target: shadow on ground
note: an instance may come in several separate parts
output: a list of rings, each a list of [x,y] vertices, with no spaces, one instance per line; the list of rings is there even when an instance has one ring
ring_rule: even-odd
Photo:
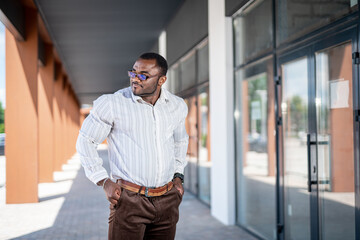
[[[54,198],[55,197],[65,197],[65,200],[60,210],[52,227],[48,228],[15,238],[13,239],[32,239],[36,240],[43,239],[54,239],[59,240],[64,239],[68,240],[83,239],[95,240],[100,239],[107,239],[108,223],[107,225],[109,211],[108,207],[108,203],[102,190],[87,179],[82,168],[81,168],[73,182],[71,189],[68,193],[64,194],[40,199],[40,201],[46,201]],[[99,155],[104,161],[105,168],[109,169],[107,159],[107,150],[99,150]]]
[[[33,232],[13,239],[60,240],[76,240],[80,239],[93,240],[107,239],[109,206],[102,189],[96,186],[87,179],[82,168],[81,168],[73,182],[70,191],[65,194],[60,194],[40,199],[42,202],[51,200],[57,198],[64,197],[65,199],[52,227]],[[225,226],[211,216],[209,207],[205,205],[198,200],[190,193],[185,193],[182,204],[180,206],[180,219],[177,228],[176,240],[201,240],[205,239],[210,240],[255,239],[237,226]],[[98,151],[100,156],[104,161],[105,168],[109,170],[107,155],[107,149]]]

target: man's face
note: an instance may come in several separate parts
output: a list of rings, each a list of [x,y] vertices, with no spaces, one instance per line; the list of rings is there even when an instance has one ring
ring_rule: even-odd
[[[147,80],[141,81],[138,77],[132,78],[130,78],[130,82],[132,90],[134,95],[139,96],[149,96],[154,95],[157,89],[161,87],[161,83],[159,86],[159,80],[161,76],[160,72],[160,68],[156,65],[156,60],[154,59],[138,59],[135,63],[132,69],[132,71],[137,73],[138,74],[142,74],[148,76]]]

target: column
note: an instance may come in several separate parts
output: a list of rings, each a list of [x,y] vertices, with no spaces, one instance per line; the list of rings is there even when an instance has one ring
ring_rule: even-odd
[[[25,8],[25,41],[18,42],[10,32],[6,29],[6,102],[7,106],[5,118],[6,140],[6,158],[7,162],[6,175],[6,181],[7,185],[6,194],[6,203],[31,203],[38,202],[38,114],[37,107],[38,95],[37,97],[38,87],[37,75],[38,67],[38,39],[37,14],[36,10]]]
[[[54,78],[54,60],[53,49],[51,45],[45,44],[45,56],[46,62],[45,66],[39,68],[38,79],[38,111],[39,133],[39,182],[53,182],[53,172],[54,168],[53,164],[54,153],[53,114],[53,106],[52,102],[53,98]]]
[[[59,171],[61,170],[62,162],[62,137],[61,130],[62,132],[61,117],[61,104],[63,79],[61,70],[61,66],[58,64],[56,64],[56,74],[54,86],[53,108],[54,128],[54,171]]]
[[[211,147],[211,159],[212,163],[211,174],[211,214],[220,221],[225,224],[235,224],[235,170],[234,147],[233,92],[233,71],[232,26],[231,18],[225,18],[225,0],[208,0],[209,54],[209,79],[210,97]]]

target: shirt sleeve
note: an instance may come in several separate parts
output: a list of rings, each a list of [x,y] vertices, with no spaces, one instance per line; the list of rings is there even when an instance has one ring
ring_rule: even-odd
[[[183,101],[181,105],[182,107],[181,115],[181,119],[178,125],[174,131],[175,154],[175,158],[176,164],[175,172],[179,173],[184,174],[184,169],[187,164],[186,154],[187,152],[189,137],[186,131],[185,126],[185,120],[188,113],[188,108],[185,102]]]
[[[80,160],[85,172],[86,176],[95,184],[101,180],[108,177],[108,173],[103,166],[103,160],[100,158],[96,149],[99,144],[102,143],[109,134],[112,128],[113,122],[111,106],[109,99],[109,95],[103,95],[94,101],[93,108],[88,115],[84,121],[80,130],[76,145],[77,151],[80,157]]]

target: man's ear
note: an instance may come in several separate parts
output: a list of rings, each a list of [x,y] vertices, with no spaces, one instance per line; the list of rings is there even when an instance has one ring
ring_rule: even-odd
[[[161,86],[166,82],[167,78],[166,76],[161,76],[163,77],[160,77],[158,84]]]

